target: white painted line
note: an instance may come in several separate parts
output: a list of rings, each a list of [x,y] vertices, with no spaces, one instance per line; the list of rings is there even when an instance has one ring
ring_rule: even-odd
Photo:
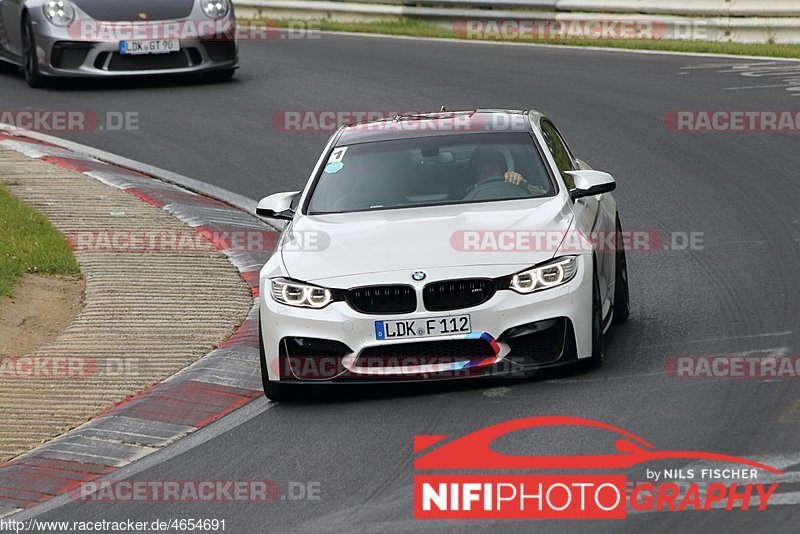
[[[587,383],[611,381],[667,375],[666,371],[642,373],[637,374],[590,378],[560,379],[556,379],[546,380],[545,383],[562,384]],[[785,357],[789,352],[789,347],[779,347],[775,348],[761,349],[727,353],[721,356],[742,357],[758,355],[767,358],[778,358]],[[707,377],[711,379],[729,379],[729,377]],[[757,380],[765,382],[772,380]],[[712,355],[711,357],[719,356],[721,355]]]
[[[483,391],[481,395],[491,398],[507,397],[509,392],[511,392],[511,388],[507,387],[498,387]]]
[[[600,382],[624,380],[655,376],[666,375],[666,371],[662,371],[658,372],[644,373],[635,374],[614,376],[582,379],[578,378],[574,379],[556,379],[546,380],[545,383],[560,384],[590,383],[595,382]]]
[[[786,471],[795,466],[800,466],[800,453],[791,453],[787,454],[775,454],[747,455],[745,458],[773,467],[782,471]],[[781,482],[787,483],[800,481],[800,471],[793,471],[782,475],[778,475],[770,473],[759,473],[758,482],[780,483]],[[703,468],[727,466],[735,467],[735,464],[727,464],[705,460],[701,460],[688,465],[683,469],[693,469],[697,471]],[[732,479],[733,482],[739,479]]]
[[[738,55],[711,53],[701,53],[670,51],[633,49],[609,47],[550,44],[511,42],[484,41],[450,38],[393,35],[355,32],[344,32],[321,30],[317,32],[324,35],[342,35],[346,36],[426,41],[452,43],[463,43],[494,46],[517,46],[573,50],[589,50],[597,52],[608,52],[653,55],[668,55],[689,57],[737,59],[782,62],[800,62],[798,58],[785,58],[761,56]]]
[[[735,67],[740,68],[752,66],[756,66],[771,65],[771,62],[762,62],[758,63],[714,63],[708,64],[696,65],[684,66],[680,68],[683,70],[700,70],[717,69],[730,68]]]
[[[776,337],[792,335],[794,331],[785,331],[783,332],[779,332],[728,337],[710,338],[694,340],[682,340],[678,343],[686,343],[690,344],[705,343],[721,341],[731,341],[752,339],[770,337]],[[663,346],[667,346],[677,344],[672,342],[661,343],[642,345],[638,345],[634,348],[645,348]]]
[[[728,87],[722,89],[724,90],[741,90],[754,89],[777,88],[787,88],[786,84],[778,84],[774,85],[768,85],[754,86],[732,87]]]
[[[800,492],[777,493],[773,494],[769,500],[768,505],[795,505],[800,504]],[[759,500],[757,497],[752,500],[754,506],[758,506]]]
[[[754,455],[745,455],[748,459],[774,467],[783,471],[788,471],[781,475],[759,471],[757,479],[745,479],[735,478],[720,480],[706,480],[702,479],[684,480],[676,480],[668,479],[660,481],[674,483],[681,487],[685,487],[692,483],[697,483],[700,487],[702,492],[709,482],[721,482],[726,484],[735,483],[751,483],[770,484],[777,483],[781,485],[800,482],[800,471],[788,469],[800,465],[800,453],[752,456]],[[779,486],[774,494],[769,498],[767,506],[782,505],[795,505],[800,504],[800,491],[780,492],[781,486]],[[696,473],[705,468],[722,468],[726,467],[737,468],[742,467],[737,464],[732,464],[710,461],[697,461],[680,469],[684,472],[688,472],[691,468]],[[755,494],[750,500],[749,505],[750,509],[758,508],[760,501]],[[723,509],[728,505],[725,501],[712,503],[712,508]],[[638,511],[628,508],[628,514],[651,513],[656,511]],[[740,508],[742,503],[738,503],[733,507]],[[687,510],[688,514],[694,510]]]

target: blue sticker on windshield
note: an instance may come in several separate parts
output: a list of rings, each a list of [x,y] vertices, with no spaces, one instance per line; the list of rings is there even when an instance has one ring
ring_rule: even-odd
[[[340,161],[329,162],[325,167],[324,170],[325,173],[335,173],[339,171],[343,168],[343,163]]]

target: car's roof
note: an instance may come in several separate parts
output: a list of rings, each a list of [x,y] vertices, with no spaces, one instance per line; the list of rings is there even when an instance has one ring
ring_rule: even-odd
[[[530,114],[538,117],[540,113],[523,110],[495,109],[476,109],[472,110],[446,111],[397,115],[392,118],[369,121],[342,127],[335,146],[349,145],[367,142],[460,134],[499,132],[531,132]]]

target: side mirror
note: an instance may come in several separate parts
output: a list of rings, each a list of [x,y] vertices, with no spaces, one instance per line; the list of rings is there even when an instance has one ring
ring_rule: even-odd
[[[291,206],[293,201],[301,192],[285,192],[271,195],[262,199],[258,204],[256,210],[256,215],[271,218],[291,221],[295,213]]]
[[[575,187],[570,190],[570,195],[574,201],[580,198],[592,196],[610,192],[616,189],[616,183],[613,177],[609,174],[604,172],[592,170],[580,170],[576,171],[568,171],[566,172],[574,178]]]

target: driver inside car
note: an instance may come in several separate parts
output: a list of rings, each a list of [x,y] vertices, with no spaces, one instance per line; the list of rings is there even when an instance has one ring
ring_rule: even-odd
[[[491,200],[494,192],[503,195],[497,190],[501,189],[505,190],[509,188],[507,184],[519,187],[524,192],[531,196],[538,196],[546,194],[546,190],[537,185],[529,184],[520,172],[508,171],[505,157],[500,151],[484,147],[477,147],[470,158],[470,166],[474,173],[475,183],[468,188],[464,200]]]

